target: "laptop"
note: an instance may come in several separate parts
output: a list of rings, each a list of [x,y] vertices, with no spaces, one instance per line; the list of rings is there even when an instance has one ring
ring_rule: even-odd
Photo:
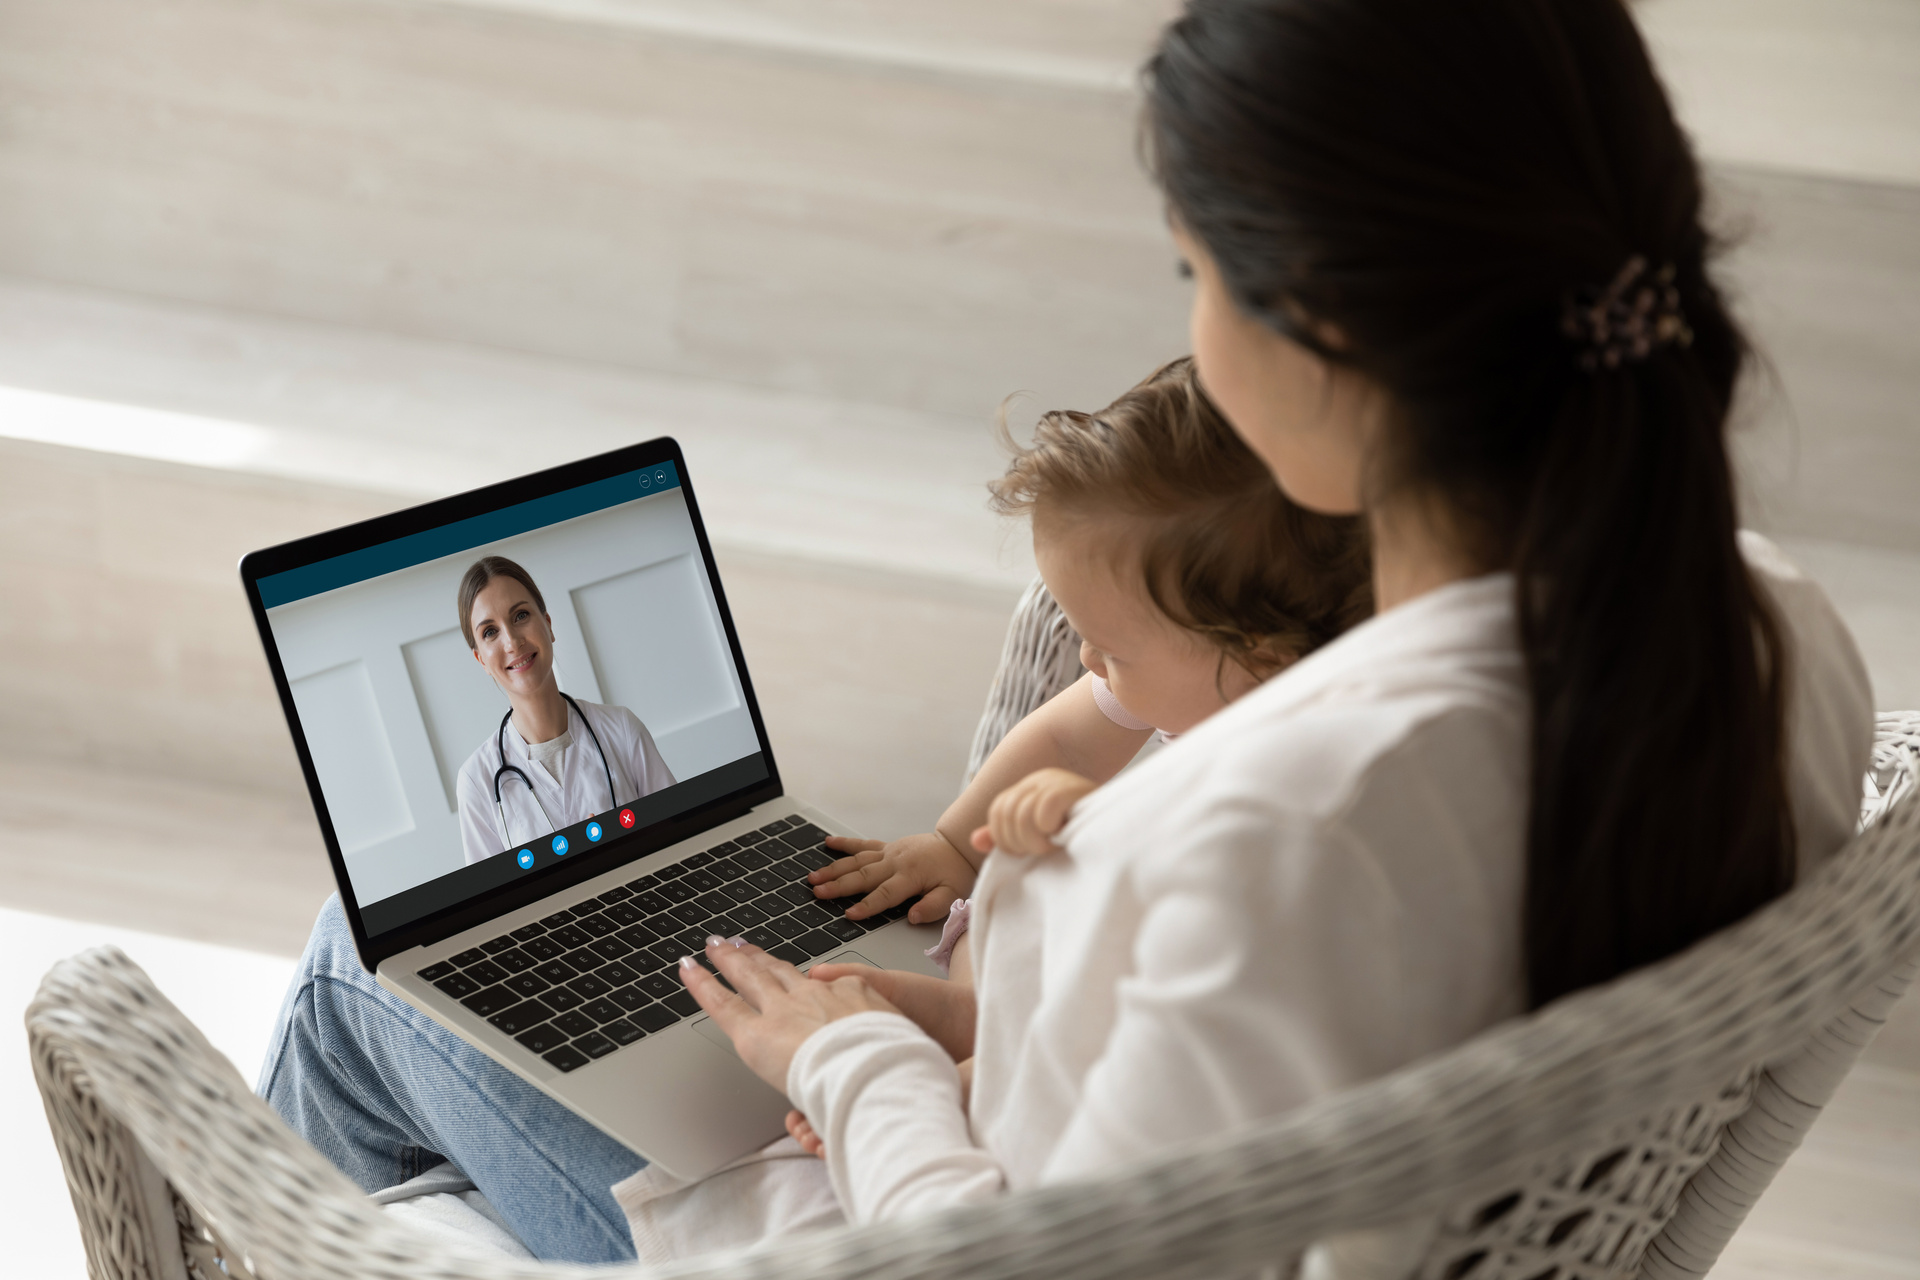
[[[678,980],[676,964],[713,934],[744,937],[804,969],[824,960],[937,973],[925,954],[940,928],[907,924],[904,907],[858,923],[814,896],[804,876],[832,860],[825,836],[854,833],[819,809],[786,795],[680,447],[664,438],[246,555],[240,571],[317,815],[359,956],[380,984],[638,1153],[679,1177],[697,1178],[780,1136],[788,1102],[751,1073]],[[573,714],[563,773],[538,760],[508,720],[509,700],[476,654],[497,632],[461,624],[463,578],[488,556],[505,558],[535,583],[551,626],[548,661]]]

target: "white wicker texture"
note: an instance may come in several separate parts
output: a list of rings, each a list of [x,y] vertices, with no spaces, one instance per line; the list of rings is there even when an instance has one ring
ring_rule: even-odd
[[[1233,1274],[1297,1254],[1308,1242],[1358,1226],[1435,1212],[1449,1224],[1421,1272],[1428,1276],[1629,1276],[1692,1165],[1713,1147],[1720,1115],[1736,1112],[1755,1063],[1774,1063],[1781,1096],[1795,1099],[1799,1068],[1838,1048],[1844,1058],[1910,978],[1920,933],[1920,800],[1898,797],[1830,865],[1786,897],[1672,960],[1570,998],[1413,1067],[1215,1142],[1200,1143],[1102,1181],[1041,1189],[915,1222],[854,1229],[662,1269],[660,1275],[798,1280],[982,1276],[1117,1280]],[[140,1192],[136,1141],[214,1239],[230,1271],[267,1280],[562,1279],[587,1270],[457,1254],[386,1217],[288,1129],[125,957],[108,948],[65,961],[49,974],[27,1018],[36,1066],[86,1234],[95,1280],[169,1275],[140,1237],[156,1223]],[[1914,719],[1882,721],[1881,757],[1909,773],[1886,789],[1909,790],[1920,747]],[[1717,1254],[1718,1242],[1661,1240],[1659,1258]]]
[[[990,754],[1014,724],[1079,679],[1086,672],[1079,659],[1081,642],[1041,579],[1036,577],[1020,598],[1010,621],[1002,657],[971,747],[965,778],[969,783]]]

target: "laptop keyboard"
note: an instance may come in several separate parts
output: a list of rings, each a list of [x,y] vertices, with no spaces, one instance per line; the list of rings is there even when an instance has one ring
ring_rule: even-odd
[[[823,846],[827,833],[793,814],[580,902],[419,971],[420,976],[484,1017],[494,1028],[565,1073],[697,1014],[699,1006],[674,972],[681,955],[703,958],[707,936],[740,937],[796,965],[839,950],[872,930],[906,917],[908,903],[856,923],[815,897],[804,877],[840,857]]]

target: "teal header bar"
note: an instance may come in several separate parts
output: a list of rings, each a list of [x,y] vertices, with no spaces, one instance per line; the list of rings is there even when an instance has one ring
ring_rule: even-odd
[[[657,494],[681,485],[675,464],[669,460],[639,471],[630,472],[318,562],[257,580],[263,607],[272,608]]]

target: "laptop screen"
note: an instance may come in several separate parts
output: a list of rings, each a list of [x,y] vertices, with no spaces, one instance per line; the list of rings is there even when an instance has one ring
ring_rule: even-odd
[[[616,454],[624,469],[529,497],[526,482],[500,487],[501,504],[476,512],[473,494],[389,518],[407,531],[283,568],[251,558],[244,567],[334,853],[366,937],[383,935],[568,866],[626,860],[682,815],[764,784],[773,774],[735,638],[676,453],[674,458],[636,466],[638,450]],[[579,479],[579,465],[546,476]]]

